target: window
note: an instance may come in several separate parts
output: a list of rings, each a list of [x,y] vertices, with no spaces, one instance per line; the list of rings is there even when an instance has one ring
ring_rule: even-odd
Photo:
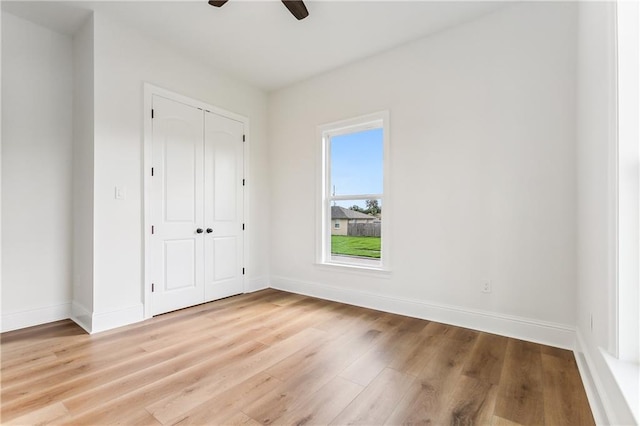
[[[371,269],[388,269],[388,213],[385,209],[389,199],[387,190],[388,136],[388,114],[383,112],[318,127],[322,148],[321,187],[319,200],[318,247],[318,263],[329,264]]]
[[[636,372],[640,364],[640,241],[640,195],[640,154],[638,116],[640,107],[639,92],[639,49],[637,20],[640,15],[640,7],[635,2],[618,2],[616,7],[617,17],[617,63],[618,105],[617,188],[617,245],[617,307],[618,320],[617,325],[617,348],[613,348],[619,359],[635,364]]]

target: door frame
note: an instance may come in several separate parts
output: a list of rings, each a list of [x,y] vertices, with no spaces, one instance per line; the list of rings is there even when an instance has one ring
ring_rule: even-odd
[[[243,189],[243,222],[248,223],[249,200],[248,193],[250,179],[248,166],[249,162],[250,131],[249,118],[205,102],[190,98],[149,83],[145,81],[143,92],[144,96],[143,105],[143,141],[142,174],[143,213],[142,218],[142,256],[143,260],[142,279],[142,296],[144,308],[144,319],[152,318],[152,297],[150,272],[151,268],[151,214],[150,201],[151,183],[152,149],[153,136],[152,131],[152,118],[151,113],[153,96],[156,95],[225,117],[243,123],[245,138],[243,146],[243,171],[245,182]],[[248,230],[243,231],[242,237],[243,249],[243,265],[247,265],[248,242],[247,234],[252,227],[248,226]],[[243,293],[246,291],[246,275],[243,275],[242,280]]]

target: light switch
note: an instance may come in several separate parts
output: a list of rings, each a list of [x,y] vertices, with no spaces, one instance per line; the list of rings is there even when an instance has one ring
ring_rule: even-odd
[[[124,186],[116,186],[115,189],[115,199],[118,200],[125,200],[126,198],[126,187]]]

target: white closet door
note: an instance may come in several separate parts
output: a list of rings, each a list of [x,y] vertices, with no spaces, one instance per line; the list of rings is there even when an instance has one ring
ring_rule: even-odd
[[[241,293],[243,292],[243,152],[243,141],[244,127],[243,123],[209,112],[205,112],[204,162],[205,166],[204,193],[204,218],[206,227],[205,242],[205,300],[209,301]]]
[[[204,135],[203,110],[154,95],[153,100],[154,117],[152,121],[153,140],[152,152],[153,172],[150,202],[153,231],[151,239],[151,276],[153,285],[152,312],[155,315],[204,302],[204,246],[205,242],[203,193],[204,173],[203,163]]]

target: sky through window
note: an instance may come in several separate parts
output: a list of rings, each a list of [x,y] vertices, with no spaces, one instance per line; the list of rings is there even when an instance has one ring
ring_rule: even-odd
[[[383,193],[383,129],[379,128],[331,137],[330,155],[331,167],[331,193],[337,195],[378,194]],[[344,202],[336,201],[336,205],[351,207],[354,203],[353,201]],[[361,207],[365,207],[365,200],[360,200],[355,203]]]

